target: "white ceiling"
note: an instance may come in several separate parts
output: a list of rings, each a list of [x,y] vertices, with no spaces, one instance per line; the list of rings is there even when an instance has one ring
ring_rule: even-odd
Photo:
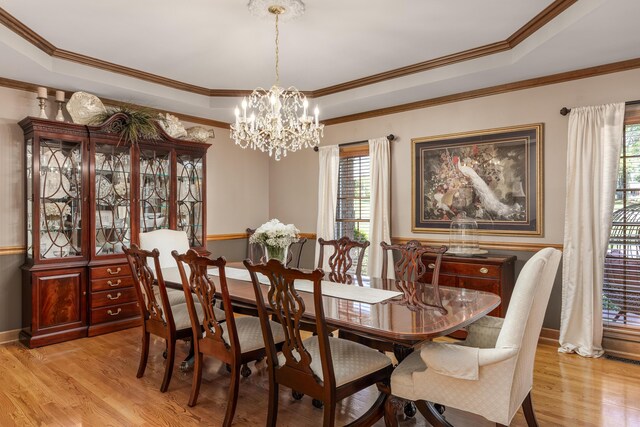
[[[250,89],[274,84],[274,21],[256,18],[247,11],[246,0],[191,0],[187,2],[164,0],[113,0],[106,2],[89,2],[81,0],[57,0],[53,2],[30,0],[0,0],[0,7],[58,48],[209,89]],[[311,91],[489,44],[505,40],[550,4],[553,0],[306,0],[306,13],[298,18],[280,25],[280,63],[281,85]],[[580,0],[523,42],[511,50],[317,98],[322,118],[331,118],[470,90],[640,57],[640,35],[636,21],[640,13],[640,0]],[[238,103],[238,98],[199,95],[49,56],[9,29],[0,25],[0,76],[70,91],[83,90],[111,99],[118,99],[227,122],[233,119],[232,107]]]

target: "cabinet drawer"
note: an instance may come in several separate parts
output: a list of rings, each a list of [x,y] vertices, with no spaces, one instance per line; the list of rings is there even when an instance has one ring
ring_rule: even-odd
[[[118,277],[93,280],[91,282],[91,291],[100,291],[116,289],[130,287],[134,284],[132,276],[126,277]]]
[[[131,287],[123,288],[97,292],[92,292],[91,297],[91,307],[94,308],[118,304],[133,302],[137,302],[137,296],[135,288]]]
[[[128,264],[113,264],[115,265],[110,265],[91,268],[91,279],[109,278],[116,277],[124,277],[131,276],[131,272]]]
[[[140,314],[137,301],[123,304],[97,308],[93,308],[91,311],[91,325],[119,320],[132,317],[139,316]]]
[[[442,271],[439,275],[438,282],[438,286],[457,287],[458,285],[458,280],[455,275],[443,274],[442,275]],[[419,280],[425,283],[432,283],[433,276],[432,272],[426,271],[428,272],[421,276]]]
[[[441,273],[463,276],[495,278],[500,278],[500,266],[482,264],[449,262],[443,261],[441,265]],[[429,271],[433,269],[428,267]]]

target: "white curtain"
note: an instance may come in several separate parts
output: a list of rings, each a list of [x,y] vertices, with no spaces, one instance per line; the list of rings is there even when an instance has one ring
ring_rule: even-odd
[[[390,155],[389,140],[385,137],[369,140],[370,174],[371,178],[370,197],[370,224],[369,237],[370,245],[369,249],[367,274],[371,277],[380,277],[382,270],[382,249],[379,244],[383,241],[390,244]],[[393,259],[389,255],[388,262],[388,277],[394,278]]]
[[[605,257],[610,233],[619,157],[622,145],[625,107],[623,103],[589,107],[573,108],[569,116],[568,135],[565,222],[564,241],[562,307],[559,352],[576,353],[586,357],[599,357],[603,354],[602,345],[602,293]]]
[[[326,240],[330,240],[334,239],[335,227],[335,217],[337,204],[337,200],[339,169],[339,147],[335,145],[333,146],[319,147],[319,172],[318,195],[318,213],[316,233],[318,239],[322,238]],[[328,257],[325,253],[323,269],[328,272]],[[319,250],[319,244],[316,243],[316,261],[315,266],[318,266]]]

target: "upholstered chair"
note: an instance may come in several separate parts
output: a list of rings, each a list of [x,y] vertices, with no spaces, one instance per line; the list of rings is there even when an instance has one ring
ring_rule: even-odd
[[[227,364],[231,373],[231,381],[223,427],[231,426],[238,398],[239,379],[240,375],[246,377],[251,373],[246,363],[264,358],[265,348],[260,319],[250,316],[235,318],[227,285],[225,270],[226,260],[222,257],[214,260],[199,255],[195,250],[190,250],[185,254],[180,254],[176,251],[172,252],[179,270],[184,292],[186,296],[189,315],[194,338],[195,362],[192,389],[188,404],[193,407],[196,403],[202,379],[203,355],[212,356]],[[273,334],[274,348],[280,349],[281,344],[284,340],[282,325],[269,321],[270,329]],[[226,321],[222,322],[216,300],[222,300]],[[216,281],[208,274],[211,268],[217,269],[218,278]],[[198,311],[198,305],[202,306],[202,310]]]
[[[430,342],[417,349],[397,366],[391,378],[391,394],[395,396],[413,401],[433,426],[446,426],[450,425],[442,415],[434,409],[434,403],[478,414],[499,425],[509,425],[518,408],[522,405],[528,426],[537,426],[530,395],[533,382],[533,366],[538,339],[562,252],[552,248],[545,248],[533,256],[524,266],[519,276],[512,295],[506,317],[502,319],[487,316],[469,326],[467,339],[460,344]],[[389,398],[385,410],[386,425],[392,426],[397,424],[394,408],[399,405]]]
[[[164,378],[160,388],[162,392],[166,392],[171,379],[175,357],[176,340],[181,339],[190,339],[192,335],[190,319],[186,303],[176,304],[171,304],[163,278],[159,262],[159,250],[145,251],[133,244],[128,248],[124,248],[134,281],[142,320],[142,348],[137,377],[141,378],[144,374],[148,358],[151,333],[164,339],[166,343],[166,361]],[[193,308],[201,313],[201,308],[199,304]],[[150,269],[152,264],[155,269]]]
[[[243,262],[250,273],[254,289],[267,352],[269,384],[269,407],[266,425],[272,427],[276,425],[278,408],[279,385],[283,385],[295,391],[294,397],[300,398],[305,394],[324,404],[323,426],[327,427],[335,425],[336,402],[374,384],[388,383],[392,368],[391,360],[384,354],[360,344],[346,340],[329,337],[324,314],[321,284],[323,273],[321,269],[308,272],[286,267],[275,259],[263,264],[253,265],[249,259]],[[313,303],[317,335],[303,340],[300,333],[301,320],[306,311],[305,301],[294,287],[295,280],[310,280],[313,284],[312,303],[307,301],[308,306]],[[280,354],[277,353],[275,335],[270,315],[283,326],[285,337]],[[379,413],[372,408],[357,425],[372,425]],[[269,281],[268,288],[259,283],[258,272],[267,277]],[[381,393],[373,408],[380,408],[386,396]]]
[[[144,250],[151,251],[158,248],[159,254],[159,264],[161,268],[175,267],[175,261],[171,255],[171,251],[175,250],[180,253],[184,253],[190,249],[190,247],[187,234],[183,231],[164,229],[160,229],[149,232],[139,234],[140,244],[140,248]],[[186,303],[183,291],[172,289],[167,289],[167,293],[171,305]],[[155,266],[150,267],[155,273]]]

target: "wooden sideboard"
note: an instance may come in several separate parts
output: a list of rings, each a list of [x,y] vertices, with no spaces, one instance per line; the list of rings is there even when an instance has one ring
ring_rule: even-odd
[[[506,313],[515,282],[515,256],[505,257],[492,256],[480,257],[470,257],[448,256],[444,255],[442,259],[439,281],[440,286],[458,287],[495,293],[501,297],[501,304],[488,315],[504,317]],[[431,282],[433,267],[433,261],[426,256],[422,259],[428,271],[422,276],[420,280]]]

